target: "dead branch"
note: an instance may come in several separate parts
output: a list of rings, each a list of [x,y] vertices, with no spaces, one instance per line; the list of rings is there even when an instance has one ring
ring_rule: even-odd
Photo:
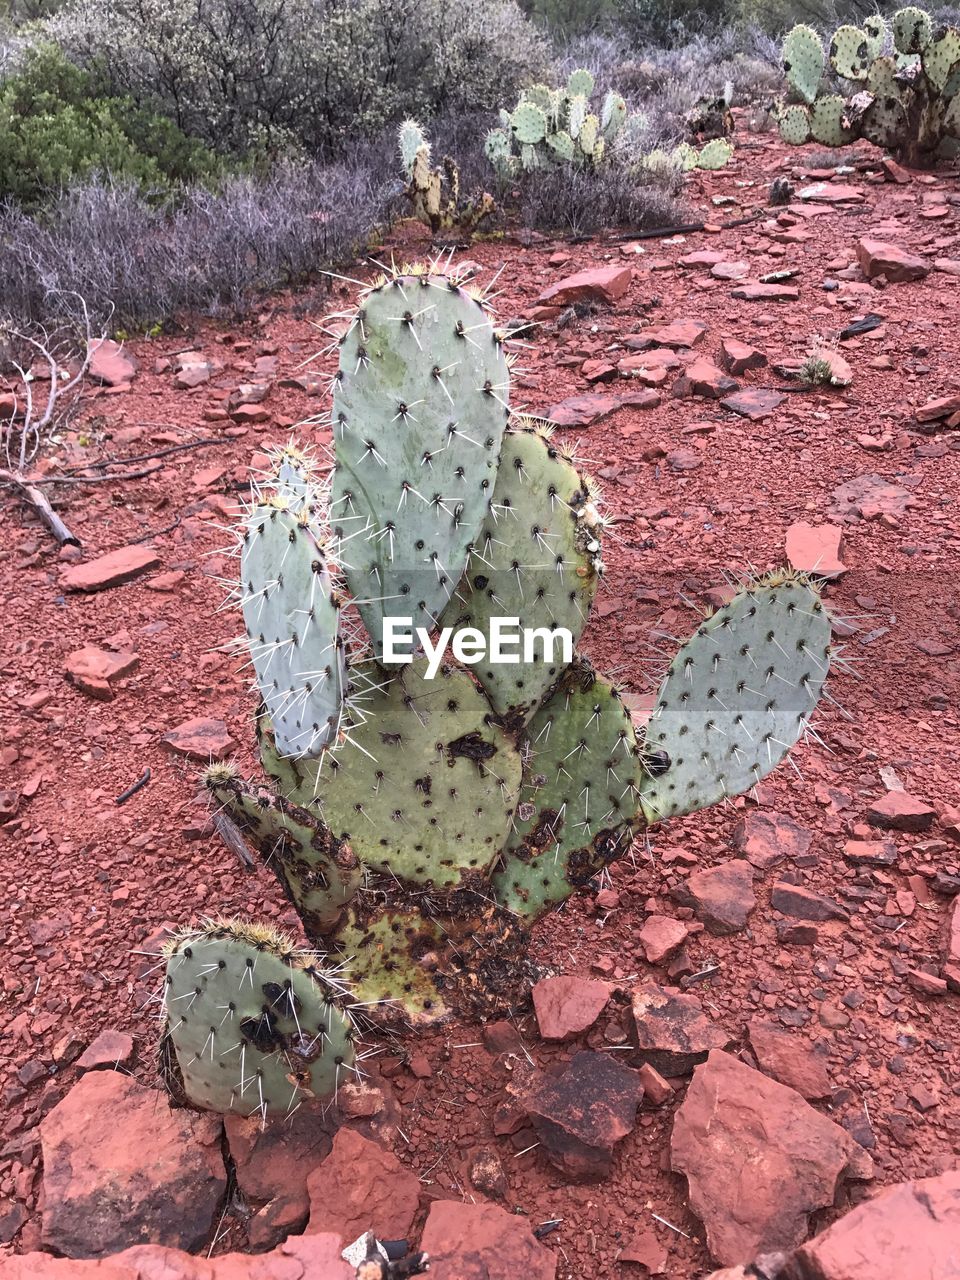
[[[80,540],[58,516],[41,490],[25,478],[5,469],[0,469],[0,483],[8,483],[17,490],[18,494],[32,506],[47,526],[60,545],[72,545],[78,547],[82,545]]]

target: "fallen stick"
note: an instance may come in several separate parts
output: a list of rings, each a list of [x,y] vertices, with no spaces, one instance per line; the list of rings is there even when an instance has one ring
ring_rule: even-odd
[[[24,500],[31,505],[49,529],[59,544],[81,547],[81,540],[74,534],[53,509],[43,492],[33,483],[11,471],[0,469],[0,483],[7,483],[14,487]]]
[[[115,798],[115,804],[120,805],[125,803],[147,785],[151,778],[151,770],[148,766],[140,778]]]

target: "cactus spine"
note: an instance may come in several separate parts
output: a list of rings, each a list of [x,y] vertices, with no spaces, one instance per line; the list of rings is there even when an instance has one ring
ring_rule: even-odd
[[[349,987],[350,999],[317,962],[254,926],[208,924],[175,940],[169,950],[166,999],[170,1072],[192,1103],[218,1109],[275,1110],[330,1091],[353,1059],[352,998],[374,1019],[430,1022],[459,1007],[487,1013],[513,1001],[522,987],[527,928],[626,851],[643,828],[749,789],[804,735],[830,663],[830,624],[811,583],[786,573],[751,583],[696,631],[674,660],[646,735],[637,732],[616,688],[576,652],[498,666],[463,655],[463,664],[387,663],[385,633],[392,615],[414,616],[427,631],[485,636],[497,616],[518,617],[528,632],[562,626],[579,638],[602,571],[603,520],[596,486],[542,422],[510,413],[508,361],[484,297],[433,265],[391,272],[364,290],[341,335],[333,397],[334,467],[329,487],[300,453],[282,450],[238,531],[242,580],[236,591],[254,654],[265,644],[262,616],[269,607],[284,622],[321,610],[308,641],[284,646],[283,687],[303,691],[317,669],[316,646],[341,657],[340,675],[323,687],[333,729],[291,722],[292,698],[276,688],[274,668],[257,666],[259,754],[275,789],[246,785],[230,765],[213,765],[203,779],[213,799],[240,825],[278,877],[314,945],[322,946]],[[231,1034],[218,1029],[226,1008]]]

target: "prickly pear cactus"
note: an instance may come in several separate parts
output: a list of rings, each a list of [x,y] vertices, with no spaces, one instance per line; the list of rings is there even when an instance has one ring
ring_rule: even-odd
[[[290,1114],[305,1100],[330,1098],[348,1078],[355,1059],[355,1033],[342,984],[319,967],[314,954],[298,952],[292,941],[269,928],[236,921],[209,920],[201,928],[182,930],[165,948],[166,961],[163,999],[167,1025],[163,1057],[165,1074],[172,1092],[198,1108],[243,1115]]]
[[[960,136],[960,108],[956,105],[960,84],[960,30],[949,26],[935,30],[930,16],[917,7],[907,7],[894,14],[891,25],[895,57],[884,53],[888,34],[886,21],[876,14],[860,27],[845,25],[837,30],[830,44],[830,64],[835,74],[855,88],[848,100],[820,88],[823,58],[819,38],[809,27],[796,27],[786,38],[782,53],[789,88],[805,105],[781,103],[778,111],[780,130],[785,141],[800,145],[811,137],[824,145],[843,146],[861,137],[895,152],[905,164],[923,167],[934,164]]]
[[[461,201],[459,171],[450,157],[444,157],[439,168],[431,167],[431,147],[421,126],[415,120],[409,119],[401,124],[398,131],[398,143],[402,168],[407,182],[406,194],[416,217],[434,231],[444,228],[458,227],[470,232],[485,218],[494,212],[495,207],[491,196],[486,192],[468,201]]]
[[[335,467],[331,505],[333,530],[340,543],[346,579],[378,658],[382,655],[384,617],[413,617],[413,628],[432,630],[464,572],[469,546],[476,540],[494,484],[501,442],[509,413],[509,374],[502,343],[481,300],[446,277],[426,272],[382,278],[365,292],[342,343],[333,404]]]
[[[266,1115],[333,1092],[353,1058],[353,1031],[337,972],[369,1019],[386,1023],[429,1023],[454,1011],[487,1016],[523,998],[529,926],[627,852],[638,830],[741,792],[762,778],[805,732],[830,664],[830,623],[811,584],[789,573],[750,584],[699,629],[675,658],[642,743],[617,690],[575,650],[601,576],[604,523],[595,486],[542,422],[509,415],[509,367],[484,299],[434,265],[396,270],[361,292],[356,311],[338,317],[339,372],[333,384],[334,472],[329,482],[294,449],[277,453],[241,525],[239,603],[253,656],[283,652],[286,666],[253,663],[260,699],[257,729],[261,759],[273,789],[244,782],[230,763],[214,765],[203,776],[212,801],[272,867],[312,944],[324,947],[328,969],[269,932],[235,924],[207,924],[171,944],[165,998],[169,1077],[194,1105]],[[322,731],[295,719],[283,685],[299,691],[321,671],[310,629],[323,626],[326,652],[338,654],[339,701]],[[386,635],[399,616],[422,626],[422,657],[405,644],[387,654]],[[519,662],[496,664],[489,650],[497,619],[510,619]],[[298,630],[296,644],[262,622],[268,608]],[[331,536],[339,541],[336,556],[320,557]]]

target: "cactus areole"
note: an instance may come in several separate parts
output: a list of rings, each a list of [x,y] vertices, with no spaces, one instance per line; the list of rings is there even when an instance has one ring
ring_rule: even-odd
[[[485,296],[435,265],[394,271],[362,291],[355,310],[339,319],[331,470],[290,446],[277,454],[238,527],[239,579],[234,588],[259,701],[256,738],[270,786],[245,782],[231,764],[212,765],[203,778],[215,804],[237,824],[276,875],[322,962],[258,926],[210,921],[176,938],[169,949],[166,986],[168,1072],[195,1105],[246,1112],[284,1110],[306,1097],[330,1093],[354,1061],[352,1006],[371,1022],[429,1023],[453,1011],[483,1016],[516,1003],[527,990],[526,947],[530,927],[626,852],[642,829],[746,791],[773,769],[807,729],[831,660],[831,624],[812,583],[790,572],[750,581],[682,646],[670,665],[647,728],[636,728],[617,688],[576,651],[602,572],[603,518],[597,486],[545,423],[511,411],[509,336],[495,328]]]

